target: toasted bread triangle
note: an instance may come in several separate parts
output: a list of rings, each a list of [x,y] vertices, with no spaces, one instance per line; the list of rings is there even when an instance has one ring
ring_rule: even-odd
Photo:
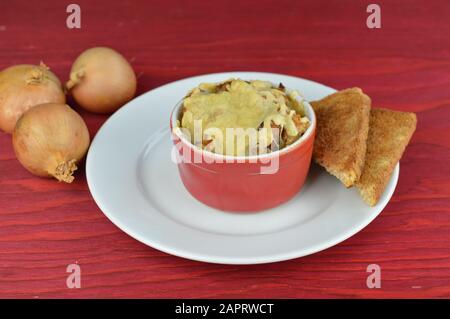
[[[371,100],[360,88],[350,88],[332,94],[318,101],[311,102],[317,117],[317,128],[313,154],[314,161],[322,166],[331,174],[335,176],[347,187],[351,187],[359,180],[363,168],[366,151],[366,140],[368,135]]]
[[[364,168],[360,180],[355,184],[364,201],[371,206],[376,205],[386,186],[396,165],[400,159],[412,135],[416,128],[417,119],[415,113],[403,112],[375,108],[371,110],[369,133],[367,141],[367,149]]]

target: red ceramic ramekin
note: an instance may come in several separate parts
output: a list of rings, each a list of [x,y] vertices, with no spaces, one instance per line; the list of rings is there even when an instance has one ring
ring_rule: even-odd
[[[305,181],[311,162],[316,126],[316,118],[313,110],[309,103],[304,102],[306,114],[311,123],[304,135],[292,144],[282,149],[271,153],[245,157],[229,156],[213,153],[195,146],[183,136],[172,133],[172,138],[179,154],[177,163],[181,179],[189,193],[204,204],[224,211],[245,212],[259,211],[277,206],[287,201],[300,191]],[[172,132],[181,114],[183,100],[176,105],[171,115],[170,124]]]

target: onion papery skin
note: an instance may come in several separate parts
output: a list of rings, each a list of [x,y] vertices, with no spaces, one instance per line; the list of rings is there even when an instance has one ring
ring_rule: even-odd
[[[85,155],[89,147],[90,141],[89,131],[82,117],[66,104],[47,103],[36,106],[24,113],[17,123],[13,133],[13,145],[16,156],[20,163],[30,172],[34,175],[44,177],[52,177],[64,182],[70,183],[74,180],[73,173],[77,168],[77,164]]]
[[[0,74],[0,129],[11,134],[17,121],[22,114],[33,106],[45,103],[60,103],[64,104],[66,101],[66,97],[60,81],[42,62],[41,65],[15,65],[3,70]]]
[[[95,47],[87,50],[80,54],[73,64],[71,69],[70,78],[66,85],[66,87],[78,104],[83,108],[94,113],[104,114],[111,113],[115,111],[133,98],[136,92],[137,83],[136,76],[131,66],[125,58],[119,53],[111,48],[103,47]]]

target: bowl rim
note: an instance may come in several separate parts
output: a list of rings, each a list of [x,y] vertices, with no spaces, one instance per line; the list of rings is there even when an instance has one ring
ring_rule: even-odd
[[[176,134],[173,132],[173,128],[176,127],[178,118],[177,117],[183,104],[185,97],[183,97],[174,107],[170,115],[170,128],[171,134],[176,136],[178,138],[194,151],[221,161],[227,162],[230,161],[247,161],[270,158],[284,155],[298,148],[308,140],[314,136],[316,128],[316,116],[313,108],[309,102],[304,99],[300,100],[298,96],[295,98],[304,104],[306,115],[311,123],[303,135],[293,143],[281,149],[268,153],[246,156],[248,155],[240,156],[219,154],[208,150],[203,149],[198,146],[194,145],[191,141],[187,140],[185,136]],[[214,82],[218,84],[222,82]],[[285,88],[289,91],[291,89]]]

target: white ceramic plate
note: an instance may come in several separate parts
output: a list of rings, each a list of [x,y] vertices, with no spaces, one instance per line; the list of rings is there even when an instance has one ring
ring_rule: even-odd
[[[278,74],[247,72],[233,72],[206,75],[189,78],[171,83],[148,92],[131,101],[108,119],[93,140],[87,158],[86,169],[88,184],[95,201],[103,212],[115,225],[134,238],[152,247],[170,254],[199,261],[230,264],[250,264],[274,262],[300,257],[317,252],[337,244],[355,234],[371,222],[383,209],[393,194],[398,178],[399,170],[397,166],[385,191],[377,206],[368,207],[358,195],[356,189],[347,189],[321,168],[313,165],[303,190],[290,201],[274,209],[250,214],[226,213],[206,206],[194,199],[185,189],[180,179],[176,165],[171,159],[172,144],[169,133],[169,118],[171,110],[187,91],[202,82],[218,82],[232,77],[267,80],[275,83],[281,82],[288,88],[301,90],[307,100],[316,100],[334,92],[332,88],[304,79]]]

